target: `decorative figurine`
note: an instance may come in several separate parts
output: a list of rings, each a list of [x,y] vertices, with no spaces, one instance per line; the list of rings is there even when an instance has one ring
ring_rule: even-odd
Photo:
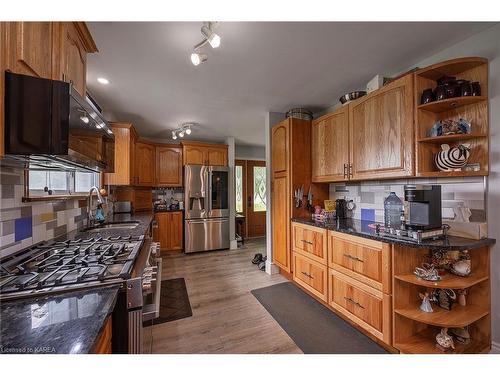
[[[452,335],[456,340],[458,342],[465,345],[469,344],[471,340],[470,334],[468,328],[469,327],[458,327],[456,328],[451,328],[449,332],[450,332],[451,337]]]
[[[456,275],[464,277],[469,276],[471,272],[471,260],[467,250],[465,250],[460,253],[458,261],[454,262],[450,267],[450,272],[451,272]]]
[[[456,299],[456,295],[453,289],[435,289],[431,294],[429,300],[432,302],[437,303],[439,307],[440,307],[447,310],[451,310],[453,304]]]
[[[458,301],[459,305],[464,306],[466,306],[466,297],[468,293],[468,290],[466,289],[462,289],[457,291],[458,295]]]
[[[453,339],[448,333],[448,328],[442,328],[439,334],[436,335],[436,343],[437,341],[436,347],[443,351],[447,351],[454,350],[455,348]]]
[[[435,164],[439,170],[444,171],[449,171],[458,170],[467,164],[468,159],[470,155],[470,144],[461,144],[456,147],[451,147],[447,144],[441,144],[441,150],[435,156]]]
[[[418,278],[429,281],[437,281],[441,280],[441,276],[439,276],[438,272],[434,267],[434,266],[427,263],[423,263],[421,267],[416,267],[414,273]]]
[[[429,297],[429,293],[425,292],[427,293],[419,293],[419,295],[422,300],[420,307],[421,310],[428,313],[432,313],[433,311],[430,301]]]

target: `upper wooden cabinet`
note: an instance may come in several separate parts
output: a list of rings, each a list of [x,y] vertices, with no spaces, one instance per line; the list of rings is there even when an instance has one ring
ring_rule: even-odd
[[[228,166],[228,146],[220,144],[209,144],[197,142],[182,142],[183,150],[183,165],[201,165],[224,166]]]
[[[155,185],[155,160],[156,156],[155,151],[155,147],[153,144],[141,141],[137,141],[135,144],[135,170],[136,180],[135,184],[142,186],[151,186]]]
[[[345,106],[334,112],[321,117],[313,121],[311,133],[312,145],[312,180],[315,182],[329,182],[347,180],[348,176],[349,158],[349,114],[348,107]]]
[[[351,174],[351,179],[372,179],[401,177],[414,175],[414,139],[413,116],[413,74],[409,74],[366,96],[354,102],[349,105],[350,150]]]
[[[137,184],[137,177],[135,173],[136,168],[135,157],[135,143],[137,138],[137,134],[132,124],[128,123],[111,123],[110,125],[113,131],[115,139],[115,150],[114,173],[104,173],[104,182],[108,185],[133,185]]]
[[[162,186],[171,187],[182,186],[182,148],[176,145],[161,145],[163,146],[156,145],[156,186]]]
[[[289,139],[288,122],[283,122],[273,127],[272,132],[272,169],[273,173],[284,172],[288,170],[288,159],[287,159],[289,143]]]

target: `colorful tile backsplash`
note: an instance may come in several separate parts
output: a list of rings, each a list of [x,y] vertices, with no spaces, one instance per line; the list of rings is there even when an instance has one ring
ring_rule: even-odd
[[[346,183],[330,183],[330,199],[347,198],[353,200],[356,205],[352,213],[353,218],[369,220],[374,214],[374,221],[384,222],[384,201],[390,192],[395,192],[398,197],[404,200],[404,184],[438,184],[442,186],[442,210],[443,220],[455,221],[457,208],[469,208],[471,213],[470,223],[482,223],[486,222],[485,181],[483,177],[463,177],[465,178],[404,179],[398,180],[376,181],[369,181]]]
[[[23,203],[22,199],[24,191],[24,173],[22,169],[14,168],[0,165],[0,258],[11,254],[41,241],[50,240],[58,236],[84,226],[86,222],[86,201],[73,200],[50,202],[33,202]]]

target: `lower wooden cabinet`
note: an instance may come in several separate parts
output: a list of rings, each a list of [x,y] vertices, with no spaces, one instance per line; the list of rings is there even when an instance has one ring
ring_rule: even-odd
[[[377,338],[390,345],[392,341],[392,329],[391,296],[381,292],[340,272],[330,269],[329,273],[328,290],[329,288],[328,302],[330,306],[344,315]]]
[[[160,212],[155,214],[155,219],[157,223],[157,227],[154,232],[153,236],[155,241],[160,242],[160,247],[162,251],[168,251],[183,250],[183,215],[182,211],[175,211],[173,212]]]
[[[373,240],[333,231],[329,231],[328,236],[328,266],[351,277],[385,293],[390,293],[392,284],[391,269],[391,245],[383,242]]]
[[[293,252],[293,280],[310,292],[322,300],[326,302],[328,294],[327,292],[328,288],[327,281],[328,275],[327,270],[327,266],[300,254]]]
[[[317,228],[312,226],[298,223],[292,223],[292,247],[293,251],[300,254],[308,257],[325,265],[327,264],[327,229]]]

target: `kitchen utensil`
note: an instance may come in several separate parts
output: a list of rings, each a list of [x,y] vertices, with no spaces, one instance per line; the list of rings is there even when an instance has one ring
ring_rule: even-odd
[[[307,196],[307,208],[310,209],[313,207],[312,202],[312,197],[311,186],[309,186],[309,188]]]
[[[345,94],[339,98],[339,99],[342,104],[345,104],[350,101],[355,100],[361,97],[366,95],[368,93],[365,91],[355,91]]]
[[[313,118],[313,112],[304,108],[293,108],[286,112],[286,118],[294,118],[306,120],[312,120]]]
[[[421,104],[426,104],[434,101],[434,94],[432,89],[430,88],[424,90],[421,97]]]

